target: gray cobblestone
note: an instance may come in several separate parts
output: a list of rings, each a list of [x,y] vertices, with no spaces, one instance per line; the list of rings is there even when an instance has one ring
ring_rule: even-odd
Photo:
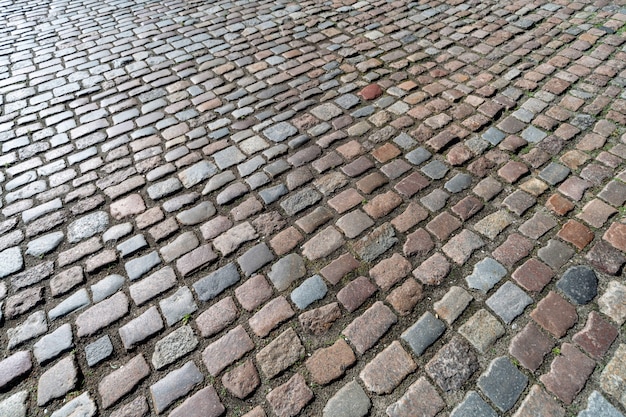
[[[37,342],[33,345],[33,353],[38,363],[43,363],[53,359],[63,352],[73,347],[73,336],[71,326],[68,322],[54,331],[44,336]]]
[[[106,335],[101,337],[95,341],[89,344],[85,348],[85,353],[86,359],[88,366],[92,367],[96,365],[110,356],[113,352],[113,346],[111,342],[109,337]]]
[[[191,291],[186,287],[180,287],[174,294],[160,301],[159,305],[162,313],[165,318],[168,325],[172,326],[187,315],[191,314],[197,310],[197,306],[193,298]]]

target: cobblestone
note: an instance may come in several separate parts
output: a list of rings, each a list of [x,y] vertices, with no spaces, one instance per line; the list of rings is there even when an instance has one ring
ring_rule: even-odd
[[[371,361],[364,368],[359,375],[368,390],[380,394],[385,394],[390,392],[402,382],[406,376],[415,370],[417,366],[406,351],[402,347],[398,341],[394,341]]]
[[[465,337],[479,352],[484,354],[490,346],[494,344],[496,340],[505,334],[505,329],[496,318],[483,309],[481,309],[475,314],[459,328],[459,333]]]
[[[570,267],[557,282],[557,287],[573,302],[578,305],[586,304],[593,300],[597,294],[597,285],[598,281],[595,272],[591,269],[585,266],[578,266],[574,267]]]
[[[410,327],[400,336],[412,349],[415,355],[421,356],[427,348],[435,342],[445,331],[445,324],[439,320],[430,312],[426,312]]]
[[[547,360],[563,361],[554,346],[570,343],[603,365],[619,355],[612,335],[625,321],[622,271],[626,242],[619,211],[626,198],[622,165],[626,152],[619,126],[624,125],[622,8],[608,2],[432,4],[354,2],[274,4],[259,0],[236,5],[220,0],[208,5],[136,1],[132,10],[125,2],[96,8],[86,2],[53,8],[17,0],[0,8],[4,42],[0,48],[0,143],[0,211],[0,300],[8,357],[23,346],[38,364],[4,385],[0,408],[17,398],[17,415],[157,415],[338,415],[498,415],[502,404],[477,387],[479,362],[483,372],[506,347],[527,374],[549,372]],[[428,311],[446,331],[419,359],[455,365],[438,373],[420,363],[407,381],[388,383],[388,395],[378,396],[377,380],[352,380],[387,347],[400,345],[402,335]],[[584,379],[584,390],[572,396],[573,407],[565,406],[553,391],[529,386],[506,413],[515,416],[609,413],[608,402],[621,411],[624,390],[606,391],[602,385],[621,373],[614,368],[603,380],[601,370]],[[72,350],[77,352],[74,366],[83,390],[68,392],[40,407],[35,397],[16,398]],[[291,328],[303,349],[302,357],[272,378],[257,375],[255,355]],[[189,361],[195,361],[203,382],[161,402],[149,400],[150,386]],[[355,357],[316,382],[304,361],[331,346],[341,346]],[[95,375],[124,371],[132,357],[142,358],[145,375],[112,385],[113,397],[101,397]],[[578,268],[594,269],[596,281],[571,273]],[[219,355],[200,364],[202,349],[213,347]],[[143,359],[174,348],[148,367]],[[122,300],[124,304],[97,314],[98,307]],[[465,353],[452,355],[450,343]],[[231,350],[246,347],[233,359]],[[151,327],[149,317],[163,322]]]
[[[426,365],[426,372],[441,389],[446,392],[458,389],[478,370],[478,359],[471,349],[468,343],[458,336],[455,336],[451,341],[438,351]]]
[[[510,323],[523,312],[525,308],[533,302],[533,299],[517,286],[509,281],[507,281],[490,297],[486,300],[486,305],[492,309],[500,318],[508,324]]]
[[[274,412],[277,416],[282,417],[294,416],[298,414],[306,404],[310,402],[314,396],[313,392],[308,388],[304,379],[299,373],[297,373],[285,383],[277,387],[271,392],[266,397]]]
[[[397,322],[397,318],[389,308],[385,306],[382,302],[379,301],[374,304],[360,316],[355,319],[344,329],[343,333],[356,349],[357,353],[362,354],[371,348],[388,330],[391,326]]]
[[[479,378],[478,385],[481,390],[500,410],[504,412],[511,409],[528,383],[528,378],[522,373],[505,357],[500,357],[491,362],[486,372]]]
[[[303,356],[305,351],[298,336],[293,329],[288,329],[277,337],[265,347],[257,353],[256,360],[266,378],[273,378],[299,360]]]
[[[571,404],[576,395],[584,386],[587,379],[595,367],[595,363],[587,357],[571,344],[565,343],[561,349],[561,355],[554,359],[551,365],[550,372],[541,376],[540,379],[547,389],[554,394],[562,401],[567,404]]]
[[[474,391],[469,391],[466,396],[463,402],[462,402],[451,412],[451,417],[460,417],[466,415],[473,415],[483,417],[496,417],[497,414],[493,408],[482,399],[479,394]]]
[[[600,385],[603,390],[624,405],[625,401],[623,394],[623,391],[626,372],[624,364],[624,353],[626,350],[626,345],[620,344],[617,348],[614,355],[602,372],[600,379]]]
[[[192,390],[194,386],[203,381],[203,375],[193,362],[186,362],[183,366],[168,373],[166,376],[150,386],[151,397],[156,411],[159,414],[176,400]]]
[[[371,406],[371,401],[365,392],[356,381],[351,381],[338,390],[336,394],[328,400],[323,410],[323,417],[335,416],[340,417],[363,417],[367,415]]]
[[[575,308],[562,297],[556,293],[552,291],[538,303],[536,308],[531,313],[531,317],[542,327],[559,339],[564,336],[568,329],[572,327],[578,320],[578,316]]]
[[[601,416],[612,417],[620,417],[624,415],[609,402],[597,391],[593,391],[591,395],[589,396],[586,409],[582,411],[577,415],[580,417]]]
[[[80,337],[89,336],[119,319],[128,313],[129,307],[128,299],[125,294],[120,292],[105,300],[95,305],[82,313],[76,318],[77,334]]]
[[[147,376],[149,375],[150,371],[149,367],[142,355],[135,356],[125,363],[123,367],[106,375],[100,382],[98,386],[98,391],[102,400],[102,406],[104,409],[108,408],[128,393]]]
[[[32,364],[30,352],[26,351],[18,351],[0,362],[0,387],[5,388],[16,380],[29,372],[32,368]]]
[[[225,410],[225,409],[212,385],[202,389],[187,399],[179,406],[174,409],[170,414],[170,416],[175,417],[187,416],[192,417],[202,416],[211,417],[216,417],[222,414]]]
[[[626,321],[626,307],[624,307],[624,302],[626,299],[626,286],[625,286],[617,281],[610,281],[605,292],[598,300],[598,305],[602,313],[607,315],[614,321],[620,325]]]
[[[37,342],[33,345],[33,354],[39,364],[44,363],[57,357],[62,353],[73,347],[73,337],[70,323],[66,323],[54,331],[44,336]]]
[[[236,397],[242,399],[253,393],[260,383],[260,379],[256,368],[251,360],[247,360],[245,363],[224,374],[222,381],[223,385]],[[219,400],[215,393],[215,398]]]
[[[46,404],[52,400],[63,396],[76,387],[77,379],[77,369],[75,363],[74,357],[71,355],[62,359],[43,373],[39,379],[37,394],[37,404],[41,406]]]
[[[202,353],[202,359],[207,369],[212,376],[216,376],[224,369],[235,361],[241,358],[244,354],[253,349],[254,345],[252,341],[243,327],[238,326],[228,332],[223,336],[211,344],[206,347]]]

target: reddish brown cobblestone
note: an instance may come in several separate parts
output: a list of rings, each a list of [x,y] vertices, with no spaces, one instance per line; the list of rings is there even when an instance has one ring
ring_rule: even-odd
[[[584,386],[588,377],[590,376],[596,364],[572,345],[565,343],[560,350],[561,354],[555,358],[551,365],[550,372],[541,376],[540,379],[547,389],[558,397],[562,401],[566,404],[571,404],[576,395]]]

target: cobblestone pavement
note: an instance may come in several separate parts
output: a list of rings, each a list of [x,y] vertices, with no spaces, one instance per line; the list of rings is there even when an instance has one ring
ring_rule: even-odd
[[[275,416],[624,417],[626,413],[626,285],[622,271],[626,258],[626,3],[604,1],[326,1],[190,1],[0,0],[0,305],[1,309],[0,416]]]

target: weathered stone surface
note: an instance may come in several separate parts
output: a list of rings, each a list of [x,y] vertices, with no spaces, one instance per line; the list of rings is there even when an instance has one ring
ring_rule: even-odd
[[[335,321],[341,317],[341,310],[338,303],[334,302],[318,308],[302,313],[299,317],[300,323],[305,330],[317,335],[325,333],[332,325]]]
[[[116,409],[115,411],[111,413],[110,417],[143,417],[148,414],[149,409],[146,397],[142,396],[138,396],[133,400]]]
[[[358,256],[366,262],[371,262],[391,248],[398,240],[394,230],[390,223],[385,223],[375,229],[370,233],[355,243],[353,247]]]
[[[363,417],[367,415],[371,406],[371,401],[365,392],[356,381],[351,381],[338,390],[336,394],[328,400],[323,410],[323,417]]]
[[[359,376],[368,390],[377,394],[387,394],[393,391],[404,379],[409,374],[415,370],[417,366],[408,353],[402,347],[398,341],[394,341],[369,362],[360,373]]]
[[[548,354],[554,345],[554,340],[547,335],[543,333],[535,323],[529,322],[522,331],[517,334],[513,339],[509,347],[509,353],[515,357],[519,361],[521,365],[533,371],[539,368],[543,362],[545,355]]]
[[[485,395],[503,412],[505,412],[512,408],[528,383],[528,378],[513,365],[507,357],[499,357],[491,362],[487,370],[478,380],[478,386]]]
[[[51,414],[51,417],[92,417],[96,415],[97,411],[97,405],[90,396],[88,392],[84,392],[84,393],[73,399],[67,403],[62,407]]]
[[[482,309],[477,312],[466,322],[459,328],[459,333],[465,337],[479,352],[485,354],[490,346],[499,338],[505,334],[505,329],[496,318],[483,309]]]
[[[82,288],[77,291],[71,295],[66,298],[61,302],[53,308],[49,310],[48,317],[52,320],[62,317],[73,312],[81,309],[89,305],[90,303],[88,294],[86,288]]]
[[[363,314],[352,321],[342,332],[353,345],[359,354],[363,354],[375,344],[387,331],[391,326],[397,322],[397,318],[389,308],[381,302],[377,301],[367,310]]]
[[[413,270],[413,275],[424,284],[429,285],[439,285],[449,273],[451,266],[445,256],[437,252],[420,264],[417,268]]]
[[[615,352],[614,356],[604,368],[600,377],[600,387],[607,393],[623,405],[626,406],[626,380],[626,344],[620,344]]]
[[[98,211],[82,217],[69,224],[67,230],[67,238],[70,243],[75,243],[95,235],[96,234],[104,231],[108,227],[109,221],[109,216],[106,212]]]
[[[22,269],[24,263],[22,255],[19,247],[14,247],[3,250],[0,254],[0,278],[7,276]]]
[[[327,348],[318,349],[306,360],[305,365],[315,383],[323,385],[327,384],[343,375],[346,369],[352,365],[357,360],[352,350],[343,339],[339,339],[331,346]]]
[[[106,335],[101,337],[95,341],[89,344],[85,348],[85,353],[87,364],[91,367],[96,365],[100,362],[109,357],[113,352],[113,346],[108,335]]]
[[[593,391],[589,397],[587,404],[587,408],[579,413],[577,417],[593,417],[597,416],[606,417],[623,417],[623,414],[608,401],[597,391]]]
[[[164,326],[163,321],[156,307],[153,306],[137,317],[118,329],[124,347],[128,350],[132,349],[135,345],[143,341],[162,329]]]
[[[237,262],[239,265],[245,276],[249,277],[265,265],[269,263],[274,259],[274,255],[265,243],[259,243],[246,251],[244,254],[237,258]]]
[[[453,286],[450,289],[442,299],[434,303],[434,309],[440,318],[444,319],[448,324],[452,324],[464,311],[473,299],[471,295],[461,287]]]
[[[212,376],[216,376],[225,368],[254,348],[254,344],[242,326],[238,326],[228,332],[223,336],[205,348],[202,354],[203,361],[209,372]]]
[[[410,327],[402,333],[401,337],[411,348],[416,356],[421,356],[426,349],[431,345],[442,335],[446,328],[444,323],[439,320],[431,312],[426,312]]]
[[[192,294],[188,287],[180,287],[175,293],[159,302],[159,306],[168,326],[172,326],[197,310],[197,304],[196,304]]]
[[[462,417],[466,416],[487,417],[497,417],[498,415],[493,408],[482,399],[479,394],[474,391],[469,391],[466,396],[463,402],[462,402],[456,407],[455,407],[449,417]]]
[[[24,390],[25,391],[20,391],[6,398],[0,402],[0,415],[6,416],[17,417],[26,417],[27,407],[28,391]]]
[[[0,362],[0,388],[4,389],[19,378],[30,371],[32,368],[32,364],[30,352],[26,351],[18,351]]]
[[[273,292],[272,288],[263,275],[258,274],[249,279],[235,290],[235,295],[239,303],[245,310],[250,311],[254,310],[266,301],[272,296]]]
[[[278,336],[259,352],[256,356],[256,360],[265,376],[270,379],[276,376],[296,362],[305,354],[305,350],[299,338],[293,329],[290,328]]]
[[[318,300],[321,300],[326,294],[328,289],[320,275],[315,275],[309,278],[304,281],[296,288],[291,292],[291,300],[298,308],[302,310],[306,309],[309,305]]]
[[[128,313],[129,305],[128,299],[124,293],[120,292],[111,297],[95,305],[79,315],[76,319],[77,333],[78,337],[88,336],[116,321]]]
[[[157,265],[161,263],[161,259],[156,251],[154,251],[147,254],[129,261],[124,265],[126,272],[128,276],[131,281],[139,279]]]
[[[117,370],[113,371],[102,379],[98,385],[98,391],[102,399],[102,406],[104,409],[108,408],[126,394],[131,391],[146,377],[150,374],[150,369],[142,354],[140,354],[132,358]]]
[[[234,263],[229,263],[197,281],[193,284],[193,287],[200,300],[205,301],[211,300],[223,292],[227,288],[237,283],[240,279],[239,273]]]
[[[573,302],[579,305],[586,304],[593,300],[597,294],[597,290],[598,280],[594,271],[586,266],[576,266],[568,269],[557,283],[557,287]]]
[[[56,357],[61,353],[69,349],[73,346],[73,337],[71,325],[68,323],[62,325],[54,331],[44,336],[37,342],[33,345],[33,354],[39,363],[46,362]]]
[[[583,388],[588,378],[595,368],[595,363],[571,344],[564,343],[560,351],[560,355],[555,358],[552,363],[550,368],[550,372],[541,376],[540,380],[550,392],[557,396],[560,400],[569,405]]]
[[[189,361],[181,367],[170,372],[164,377],[150,386],[150,392],[156,413],[160,414],[170,405],[179,398],[185,395],[192,390],[194,386],[202,382],[203,378],[202,374],[194,362]]]
[[[329,255],[344,244],[344,240],[342,235],[338,230],[331,226],[329,226],[321,231],[302,246],[302,254],[312,261]]]
[[[617,281],[610,281],[605,292],[598,300],[598,304],[602,313],[607,315],[614,321],[620,325],[626,321],[626,286]]]
[[[301,410],[314,398],[314,394],[308,387],[304,378],[298,373],[297,373],[285,383],[277,387],[269,393],[266,397],[274,412],[279,417],[292,417],[298,415]]]
[[[416,382],[411,385],[400,399],[396,402],[387,407],[386,412],[390,417],[408,417],[417,415],[427,417],[433,417],[445,407],[445,403],[436,390],[424,377],[420,377]]]
[[[406,259],[395,252],[391,257],[381,261],[370,270],[369,273],[376,283],[383,291],[387,291],[408,274],[411,270],[411,263]]]
[[[9,340],[7,345],[8,349],[12,349],[29,340],[30,340],[47,332],[48,328],[45,313],[42,311],[38,311],[28,316],[25,321],[15,327],[7,329],[7,336]]]
[[[65,236],[63,232],[57,231],[59,232],[53,232],[32,240],[28,242],[27,247],[26,254],[31,255],[36,257],[40,257],[52,251],[58,247],[62,242]]]
[[[225,298],[214,304],[203,312],[195,319],[196,325],[202,337],[209,337],[219,332],[236,319],[238,315],[238,310],[231,296]]]
[[[169,417],[219,417],[224,413],[225,409],[214,387],[210,385],[202,389],[187,399],[179,406],[174,409],[169,415]]]
[[[246,242],[257,238],[258,234],[249,222],[244,222],[228,230],[228,231],[213,239],[213,246],[225,256],[233,252],[242,244]]]
[[[142,280],[132,284],[129,288],[130,296],[137,305],[141,305],[156,296],[166,291],[174,286],[176,282],[176,276],[173,268],[167,266],[155,272]]]
[[[4,311],[7,318],[11,319],[29,311],[42,301],[43,295],[43,287],[33,287],[23,290],[7,299]]]
[[[109,210],[113,219],[120,220],[126,217],[133,216],[144,212],[146,208],[145,203],[142,197],[138,194],[132,194],[122,199],[116,201],[110,204]]]
[[[193,351],[198,344],[198,340],[195,336],[191,327],[187,325],[184,325],[166,336],[157,342],[155,343],[154,352],[152,356],[152,363],[155,369],[159,370],[174,362],[179,358]]]
[[[73,354],[59,361],[42,374],[39,380],[37,392],[37,405],[42,406],[52,400],[63,396],[76,387],[78,374]]]
[[[255,366],[252,361],[253,360],[248,359],[241,365],[224,374],[222,378],[222,383],[227,390],[239,399],[243,399],[253,393],[260,383],[260,379]]]
[[[467,342],[465,342],[460,336],[455,336],[451,341],[438,351],[432,359],[427,364],[425,368],[427,373],[440,388],[445,391],[449,391],[459,389],[472,375],[478,368],[478,359]]]

